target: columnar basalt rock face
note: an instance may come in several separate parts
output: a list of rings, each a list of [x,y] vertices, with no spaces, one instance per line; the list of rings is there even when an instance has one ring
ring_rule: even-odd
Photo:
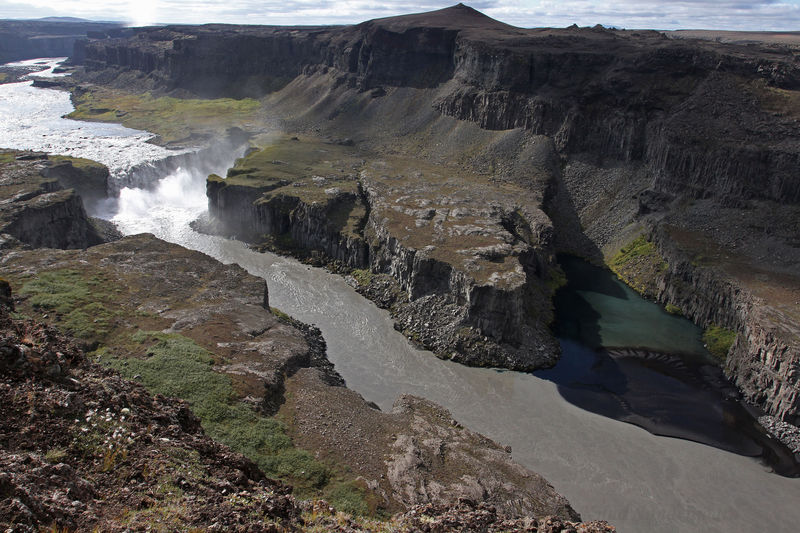
[[[717,325],[737,331],[737,337],[727,356],[725,370],[748,400],[774,415],[793,424],[800,423],[800,328],[795,320],[771,302],[758,297],[735,280],[724,276],[716,270],[697,264],[670,237],[668,228],[660,227],[653,233],[654,241],[669,267],[657,281],[657,300],[676,306],[696,323],[706,326]]]
[[[67,57],[73,54],[74,45],[78,40],[86,38],[87,32],[102,31],[116,27],[117,24],[88,22],[57,22],[28,20],[5,20],[0,22],[0,63],[47,57]]]
[[[282,87],[299,74],[333,67],[347,83],[364,90],[384,86],[425,88],[446,84],[434,104],[441,113],[477,123],[488,129],[523,128],[553,137],[561,153],[595,152],[599,157],[646,163],[654,174],[656,188],[702,196],[731,194],[789,202],[800,202],[800,188],[792,173],[800,157],[800,129],[795,121],[773,116],[762,104],[764,99],[781,99],[780,91],[800,88],[800,69],[787,54],[772,46],[752,47],[672,40],[657,32],[630,32],[599,29],[524,30],[498,23],[462,5],[439,12],[377,20],[346,28],[293,28],[226,26],[148,28],[110,31],[111,38],[91,41],[78,47],[88,69],[96,71],[117,67],[150,76],[162,90],[179,89],[202,95],[259,95]]]

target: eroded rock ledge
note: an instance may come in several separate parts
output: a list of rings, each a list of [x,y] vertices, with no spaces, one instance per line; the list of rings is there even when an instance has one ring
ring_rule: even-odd
[[[356,288],[393,311],[399,328],[418,343],[445,358],[472,365],[531,370],[554,364],[558,348],[547,327],[552,317],[548,279],[555,267],[551,247],[552,224],[536,205],[537,200],[520,187],[512,184],[492,184],[484,177],[453,166],[437,165],[405,158],[368,155],[339,144],[325,144],[315,140],[283,137],[241,159],[224,179],[211,175],[206,186],[212,220],[199,223],[198,228],[234,235],[278,251],[314,258],[347,272],[356,269]]]
[[[105,197],[108,169],[96,163],[68,158],[50,158],[45,154],[0,149],[0,223],[1,247],[10,246],[16,241],[35,247],[68,248],[83,248],[105,242],[104,227],[89,218],[84,208],[82,195],[91,200]]]

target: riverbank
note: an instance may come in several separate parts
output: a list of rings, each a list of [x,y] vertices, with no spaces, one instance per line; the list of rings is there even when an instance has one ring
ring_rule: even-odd
[[[553,515],[575,520],[578,516],[544,479],[512,462],[509,452],[486,438],[462,428],[446,411],[422,399],[405,398],[402,413],[382,415],[387,432],[373,443],[376,460],[371,463],[373,480],[357,469],[363,457],[343,454],[359,431],[349,419],[355,409],[368,413],[375,409],[357,394],[347,391],[325,356],[325,344],[317,331],[271,310],[267,284],[235,266],[224,266],[208,256],[160,241],[151,235],[138,235],[77,250],[35,249],[7,241],[0,264],[8,286],[16,290],[16,314],[59,327],[75,336],[78,347],[94,360],[144,384],[150,392],[180,397],[189,403],[206,433],[248,457],[260,470],[291,485],[299,498],[326,497],[340,510],[359,515],[382,516],[421,504],[454,505],[459,497],[487,499],[494,504],[498,519]],[[20,197],[18,188],[27,180],[36,186],[51,162],[46,156],[7,151],[0,168],[4,184],[17,184],[11,197]],[[437,454],[438,459],[459,464],[457,477],[412,465],[399,475],[396,465],[409,450],[393,451],[392,438],[414,443],[439,439],[445,449],[417,450],[416,455]],[[315,426],[296,434],[292,430],[323,396],[339,394],[341,410],[326,417],[326,423],[343,430],[339,439],[324,439],[325,427]],[[316,377],[312,395],[294,377],[302,368],[313,369]],[[158,500],[145,503],[141,516],[160,512],[165,502]],[[138,465],[121,451],[114,466],[122,469]],[[56,379],[69,371],[59,361],[47,371]],[[404,490],[421,484],[445,487],[443,492]],[[69,449],[61,458],[79,469],[84,467]],[[302,437],[308,446],[303,450],[291,444]],[[509,484],[508,472],[516,472],[516,482]],[[27,212],[38,208],[26,204],[18,211]],[[390,485],[380,487],[381,479],[392,480]]]
[[[37,531],[43,528],[101,529],[108,531],[146,528],[157,531],[173,531],[199,527],[214,531],[252,531],[253,527],[297,530],[334,528],[356,532],[437,526],[442,531],[482,528],[488,531],[521,531],[540,527],[575,528],[589,532],[613,532],[605,523],[577,524],[555,519],[503,519],[493,508],[465,501],[453,506],[418,506],[387,521],[372,520],[337,511],[322,500],[301,500],[291,494],[292,488],[265,477],[254,462],[207,437],[186,402],[161,396],[152,397],[143,386],[120,378],[117,373],[89,362],[83,350],[68,336],[41,322],[10,317],[11,292],[3,281],[0,310],[0,392],[5,410],[0,418],[4,493],[0,503],[0,525],[22,531]],[[456,523],[448,514],[458,514]]]

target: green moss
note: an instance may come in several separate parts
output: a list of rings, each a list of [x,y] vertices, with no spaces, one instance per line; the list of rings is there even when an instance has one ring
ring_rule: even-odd
[[[71,163],[76,168],[83,170],[95,169],[101,171],[106,169],[105,165],[89,159],[57,155],[52,155],[48,157],[48,159],[57,163],[67,161]]]
[[[32,308],[56,313],[55,320],[79,338],[92,341],[101,340],[113,329],[117,313],[110,310],[107,306],[114,295],[106,291],[110,285],[101,276],[86,276],[77,270],[66,269],[39,273],[41,274],[24,284],[20,290],[20,295],[29,297]]]
[[[290,321],[292,320],[290,316],[286,313],[277,308],[274,307],[270,307],[270,309],[271,313],[279,319],[285,321]]]
[[[216,372],[213,368],[213,355],[190,339],[181,335],[140,331],[131,336],[132,340],[146,348],[144,358],[117,358],[106,352],[100,355],[100,361],[116,369],[127,378],[137,377],[151,392],[180,398],[189,402],[209,436],[227,445],[251,459],[268,475],[282,479],[293,485],[301,492],[323,488],[330,478],[330,470],[307,452],[294,447],[284,425],[276,419],[263,416],[245,404],[237,401],[230,376]]]
[[[73,99],[76,109],[69,114],[69,118],[86,120],[121,123],[129,127],[148,131],[158,134],[164,143],[186,140],[195,135],[210,135],[218,133],[229,127],[237,125],[245,125],[261,106],[256,100],[248,99],[237,100],[228,98],[214,99],[183,99],[163,96],[157,98],[148,93],[142,94],[132,94],[117,90],[97,88],[74,95]]]
[[[8,77],[8,75],[9,74],[0,72],[0,83],[4,82]]]
[[[681,309],[677,306],[669,303],[665,305],[665,310],[669,313],[675,315],[683,315],[683,313]]]
[[[727,355],[736,338],[736,332],[720,326],[715,325],[711,325],[705,329],[702,339],[709,352],[717,358],[723,361],[727,358]]]
[[[324,491],[324,498],[331,502],[338,511],[357,516],[366,516],[371,514],[366,497],[366,491],[356,483],[352,482],[339,482],[333,483]]]
[[[656,281],[659,275],[668,270],[668,265],[659,254],[654,243],[648,240],[643,233],[629,244],[622,247],[618,253],[612,257],[608,264],[609,268],[623,281],[645,297],[654,298],[656,291]]]
[[[628,245],[621,248],[619,252],[611,259],[610,266],[613,268],[621,268],[638,259],[644,259],[653,260],[661,271],[666,270],[667,265],[660,256],[657,251],[653,242],[647,240],[646,235],[641,235]]]
[[[372,281],[374,275],[370,269],[354,269],[351,273],[352,277],[356,280],[359,285],[364,286],[369,286]]]
[[[54,448],[49,450],[45,455],[45,460],[50,463],[54,464],[61,463],[68,455],[65,449],[58,448]]]
[[[0,150],[0,163],[10,163],[15,161],[17,155],[15,151],[11,150]]]
[[[567,279],[566,275],[563,270],[559,267],[554,267],[549,270],[548,277],[546,283],[551,292],[554,292],[567,284]]]

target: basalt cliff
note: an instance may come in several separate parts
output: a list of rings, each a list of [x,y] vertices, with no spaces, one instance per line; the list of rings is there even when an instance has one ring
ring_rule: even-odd
[[[653,246],[649,267],[622,256],[618,272],[649,295],[671,305],[705,327],[725,328],[735,334],[724,367],[749,400],[781,419],[797,423],[800,412],[800,246],[800,181],[799,46],[764,35],[744,45],[713,36],[596,28],[522,29],[499,23],[461,4],[441,11],[371,21],[348,27],[175,26],[113,30],[76,44],[74,58],[85,66],[77,79],[83,90],[137,92],[184,97],[257,99],[258,105],[247,128],[254,149],[225,176],[208,178],[209,206],[216,219],[203,224],[257,243],[337,264],[367,296],[392,309],[400,330],[443,356],[471,364],[531,369],[554,363],[558,347],[550,332],[550,297],[561,276],[554,256],[561,251],[608,262],[639,237]]]
[[[105,31],[119,26],[118,24],[86,21],[11,20],[0,20],[0,63],[47,57],[67,57],[72,55],[76,41],[84,39],[92,32],[102,36]]]

